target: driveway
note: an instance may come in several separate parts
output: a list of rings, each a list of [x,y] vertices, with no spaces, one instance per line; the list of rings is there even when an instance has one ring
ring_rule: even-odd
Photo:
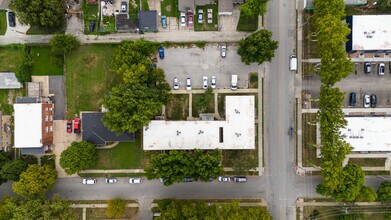
[[[8,9],[9,4],[11,0],[0,0],[0,9]]]
[[[15,36],[15,37],[19,36],[23,36],[27,32],[30,27],[29,25],[22,25],[19,21],[17,16],[15,14],[15,27],[11,27],[9,26],[8,17],[8,10],[6,14],[7,22],[7,30],[5,34],[5,36]]]
[[[208,76],[210,84],[210,80],[211,76],[216,76],[217,80],[217,88],[230,88],[230,83],[231,75],[238,75],[238,86],[241,88],[248,88],[248,74],[251,72],[257,72],[258,68],[258,64],[246,65],[241,62],[240,57],[236,52],[238,48],[236,45],[230,44],[227,47],[227,54],[226,58],[222,58],[220,54],[220,46],[217,43],[209,44],[203,49],[195,47],[187,48],[165,48],[165,59],[158,61],[158,67],[164,69],[167,81],[172,85],[174,77],[179,78],[180,87],[184,89],[186,78],[190,77],[191,79],[193,88],[202,88],[202,76]]]
[[[55,99],[54,97],[55,103],[54,120],[64,120],[66,116],[66,112],[65,85],[65,80],[64,76],[49,76],[49,93],[55,95]]]

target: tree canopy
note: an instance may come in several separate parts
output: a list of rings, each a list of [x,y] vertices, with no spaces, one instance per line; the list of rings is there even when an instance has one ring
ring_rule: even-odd
[[[72,35],[58,34],[53,37],[49,42],[51,54],[51,61],[56,64],[62,65],[64,61],[64,55],[76,49],[80,44],[79,40],[74,36]]]
[[[391,181],[383,181],[379,187],[377,192],[378,200],[379,201],[384,203],[391,202]]]
[[[272,40],[272,32],[263,29],[253,33],[249,36],[240,40],[239,43],[239,48],[237,52],[241,57],[241,61],[247,65],[251,63],[256,63],[261,64],[266,61],[270,62],[274,55],[275,50],[278,48],[278,42]]]
[[[20,174],[26,170],[28,166],[28,165],[25,161],[17,159],[16,159],[4,165],[1,169],[0,174],[2,178],[9,180],[18,181],[19,179]]]
[[[11,0],[9,7],[15,11],[20,23],[35,26],[50,28],[61,27],[64,25],[65,19],[65,3],[61,0]]]
[[[241,208],[238,202],[234,201],[230,203],[226,204],[209,204],[209,205],[202,201],[171,200],[162,200],[158,202],[158,207],[162,216],[155,218],[161,220],[191,219],[220,220],[226,219],[231,220],[271,220],[272,218],[265,207],[258,206],[252,207]]]
[[[107,209],[106,210],[106,215],[111,218],[114,217],[118,219],[119,219],[124,212],[126,208],[126,203],[123,199],[119,198],[116,198],[109,200]]]
[[[32,197],[41,196],[53,188],[57,177],[57,171],[53,167],[46,165],[40,166],[33,164],[35,165],[29,165],[27,169],[20,175],[19,181],[13,183],[12,188],[15,193],[21,196],[26,197]]]
[[[71,175],[92,167],[96,164],[97,156],[96,150],[94,145],[86,141],[79,142],[72,142],[70,146],[65,150],[61,153],[60,162],[61,167],[63,168],[68,175]]]
[[[267,10],[267,4],[268,0],[248,0],[241,6],[240,10],[242,14],[243,13],[246,15],[250,16],[254,16],[263,15]]]
[[[205,151],[198,149],[191,151],[169,151],[169,153],[157,155],[157,156],[152,158],[150,166],[144,169],[148,179],[153,179],[162,178],[165,185],[167,186],[171,185],[176,182],[182,182],[185,177],[190,177],[197,181],[199,180],[206,182],[211,178],[216,178],[222,173],[223,169],[220,163],[222,158],[221,150]]]

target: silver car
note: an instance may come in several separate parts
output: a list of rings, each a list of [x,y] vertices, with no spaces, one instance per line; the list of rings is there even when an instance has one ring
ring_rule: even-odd
[[[369,108],[370,106],[370,95],[364,95],[363,104],[364,108]]]
[[[138,184],[142,183],[142,178],[130,178],[129,181],[129,183],[134,184]]]
[[[106,177],[105,182],[109,184],[113,184],[117,182],[117,179],[115,178],[107,178]]]
[[[220,176],[219,178],[218,176],[218,181],[221,182],[230,182],[231,180],[231,178],[226,176]]]
[[[213,76],[211,78],[211,88],[214,89],[216,88],[216,78],[217,77]]]
[[[187,78],[186,83],[186,90],[191,90],[192,89],[191,84],[191,79],[189,78]]]
[[[205,76],[201,79],[203,79],[203,89],[205,89],[205,91],[208,87],[208,78],[209,77]]]
[[[175,77],[173,82],[173,86],[174,90],[178,90],[179,88],[179,79],[178,81],[177,77]]]

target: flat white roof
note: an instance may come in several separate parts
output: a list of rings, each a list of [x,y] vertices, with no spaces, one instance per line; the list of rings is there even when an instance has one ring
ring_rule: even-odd
[[[353,151],[391,151],[391,117],[345,117],[348,123],[345,129],[341,129],[341,134],[345,135],[345,141],[353,147]]]
[[[15,140],[14,142],[16,148],[25,148],[42,147],[42,107],[41,103],[31,103],[27,104],[14,104],[14,136]]]
[[[355,15],[351,17],[353,22],[352,29],[352,50],[391,50],[391,27],[390,23],[391,19],[391,15]]]
[[[201,149],[255,149],[255,100],[254,96],[226,96],[226,121],[174,121],[154,120],[147,126],[143,128],[143,150],[187,150],[196,148]]]

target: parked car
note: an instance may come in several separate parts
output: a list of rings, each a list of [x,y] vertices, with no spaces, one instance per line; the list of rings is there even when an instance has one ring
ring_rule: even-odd
[[[66,129],[67,133],[72,133],[72,120],[67,120]]]
[[[202,78],[203,82],[203,89],[207,89],[208,87],[208,78],[209,77],[205,76]]]
[[[207,23],[213,23],[213,9],[209,8],[208,10],[207,8]]]
[[[16,23],[15,25],[15,15],[14,13],[9,11],[8,14],[8,23],[10,27],[15,27]]]
[[[369,108],[370,106],[370,96],[368,95],[364,95],[363,104],[364,108]]]
[[[129,181],[129,183],[134,184],[138,184],[142,183],[142,178],[130,178]]]
[[[188,10],[187,15],[187,20],[188,26],[189,28],[193,28],[194,24],[194,16],[192,11],[190,10]]]
[[[369,62],[365,62],[364,65],[364,72],[367,74],[371,73],[371,64]]]
[[[121,4],[121,12],[126,13],[127,11],[127,2],[126,1],[122,1]]]
[[[389,63],[389,72],[391,75],[391,60]]]
[[[179,81],[176,76],[173,81],[173,86],[174,90],[178,90],[179,88]]]
[[[214,89],[216,88],[216,78],[217,77],[213,76],[211,78],[211,88]]]
[[[164,14],[161,18],[162,26],[164,29],[167,28],[167,18]]]
[[[89,30],[90,32],[94,32],[95,31],[95,27],[96,21],[90,21],[89,26]]]
[[[161,48],[160,46],[158,50],[160,59],[164,59],[165,55],[164,53],[164,49],[161,45]]]
[[[233,181],[236,182],[240,183],[243,182],[247,182],[247,177],[243,176],[235,176],[234,178],[233,176]]]
[[[218,176],[218,181],[221,182],[230,182],[231,180],[231,178],[226,176],[220,176],[219,178]]]
[[[377,104],[377,98],[375,94],[372,94],[370,97],[370,104],[372,108],[375,108]]]
[[[204,10],[200,9],[198,11],[198,22],[199,24],[203,23],[203,11]]]
[[[349,106],[355,106],[356,104],[356,93],[353,92],[349,94]]]
[[[185,177],[183,181],[184,182],[193,182],[193,179],[190,177]]]
[[[79,118],[75,118],[74,121],[74,133],[76,133],[76,134],[80,133],[81,123],[81,119]]]
[[[92,185],[96,183],[96,179],[88,178],[90,179],[83,179],[82,183],[83,181],[83,184],[89,185]]]
[[[186,26],[186,17],[185,12],[180,12],[180,25],[182,26]]]
[[[378,67],[378,74],[379,76],[383,76],[385,71],[385,64],[384,63],[380,63]]]
[[[191,90],[192,89],[191,84],[191,79],[189,78],[187,78],[186,83],[186,90]]]
[[[227,47],[225,46],[221,46],[221,57],[224,58],[226,57],[226,51]]]
[[[109,184],[113,184],[117,182],[117,179],[115,178],[107,178],[106,177],[105,182]]]

